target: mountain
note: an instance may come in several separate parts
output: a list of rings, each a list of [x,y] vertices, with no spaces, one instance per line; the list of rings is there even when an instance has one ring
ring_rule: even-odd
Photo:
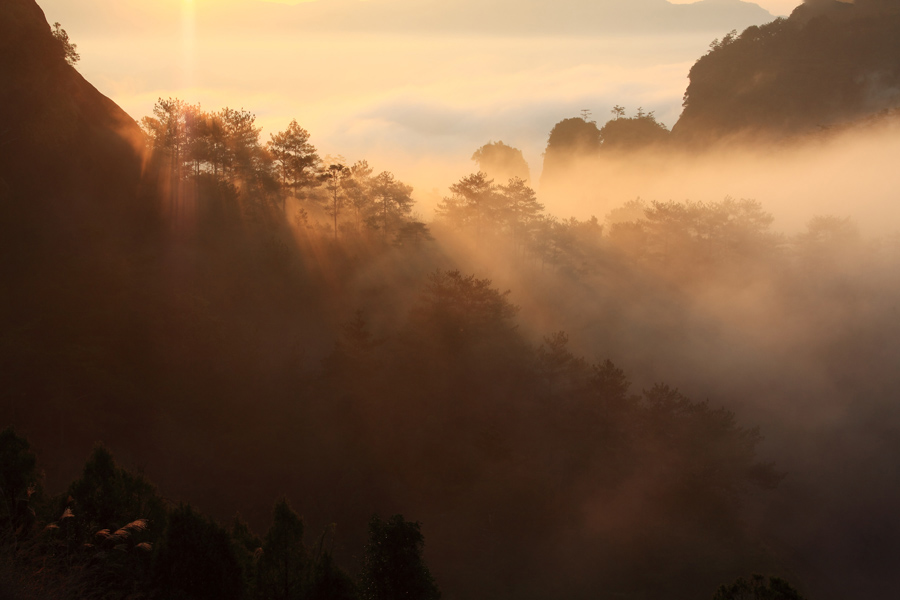
[[[900,106],[900,3],[893,1],[864,1],[852,4],[830,0],[816,0],[800,5],[790,16],[759,27],[751,26],[739,34],[724,36],[691,69],[681,117],[673,129],[673,137],[683,140],[700,140],[738,135],[782,137],[837,127]]]
[[[66,62],[62,46],[53,36],[42,11],[33,0],[9,0],[0,7],[0,110],[4,116],[0,132],[0,191],[4,213],[0,222],[5,268],[19,268],[23,262],[21,252],[41,246],[41,238],[51,239],[58,249],[63,239],[80,245],[83,235],[97,236],[79,229],[81,223],[97,227],[107,220],[122,217],[121,208],[134,203],[138,195],[143,165],[142,134],[136,123],[114,103],[99,92]],[[112,228],[105,228],[103,235],[111,234]]]

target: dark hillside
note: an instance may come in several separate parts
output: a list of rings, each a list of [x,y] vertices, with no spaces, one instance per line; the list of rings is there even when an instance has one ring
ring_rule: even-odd
[[[254,211],[255,228],[243,228],[238,207],[232,190],[206,189],[207,204],[218,206],[214,226],[200,228],[195,220],[176,220],[168,210],[163,165],[146,150],[145,136],[135,121],[70,67],[41,10],[33,0],[11,0],[0,5],[0,157],[0,377],[4,391],[0,419],[18,423],[43,450],[62,459],[49,464],[50,483],[71,475],[85,449],[101,438],[110,443],[127,439],[135,459],[151,465],[149,457],[191,423],[185,414],[168,413],[174,405],[196,416],[196,403],[219,392],[258,387],[258,378],[275,368],[256,354],[279,353],[298,334],[289,324],[279,323],[280,336],[263,349],[259,337],[275,329],[279,314],[287,310],[302,321],[301,308],[315,302],[300,271],[285,279],[285,248],[276,224],[261,211]],[[139,443],[129,430],[140,423]],[[226,340],[222,332],[224,322],[232,323]],[[156,460],[165,463],[170,457],[158,453]]]
[[[483,172],[460,177],[429,224],[417,220],[411,187],[361,160],[352,165],[326,164],[296,120],[266,143],[249,110],[205,110],[187,100],[161,99],[140,126],[79,77],[32,0],[14,0],[0,7],[2,98],[0,177],[0,430],[25,475],[0,506],[0,598],[6,570],[30,582],[70,573],[69,544],[95,538],[106,548],[129,526],[156,545],[138,562],[169,574],[121,594],[118,576],[76,598],[228,597],[238,592],[236,560],[250,599],[271,598],[264,575],[280,574],[270,549],[289,538],[284,555],[304,560],[302,513],[308,540],[328,529],[317,545],[365,581],[373,564],[362,564],[366,522],[376,534],[386,526],[371,515],[405,515],[415,549],[419,525],[428,536],[428,562],[445,599],[708,599],[719,585],[754,572],[785,576],[820,599],[897,597],[898,408],[898,237],[868,240],[848,217],[815,216],[803,233],[788,237],[770,228],[775,219],[757,200],[686,201],[632,200],[601,219],[557,219],[523,178],[495,182]],[[616,163],[670,145],[671,134],[641,107],[630,117],[617,105],[616,119],[600,128],[586,117],[562,120],[549,136],[547,159],[572,186],[589,187],[589,161]],[[20,534],[17,519],[28,519],[29,484],[41,481],[34,464],[44,468],[48,507]],[[497,142],[475,153],[480,168],[491,173],[486,148],[518,160],[520,151]],[[245,519],[229,535],[242,546],[236,554],[220,524],[239,511]],[[202,563],[216,586],[197,585],[189,565]],[[117,514],[99,520],[86,510],[95,499]],[[712,64],[741,42],[730,40],[699,63]],[[25,456],[18,434],[29,438],[38,460]],[[396,600],[386,596],[359,589],[358,600]],[[29,537],[34,554],[23,557],[17,537]],[[253,539],[271,525],[280,534]]]
[[[105,212],[134,203],[138,194],[143,162],[143,139],[138,125],[115,104],[100,93],[66,62],[63,48],[53,36],[41,10],[32,0],[8,0],[0,9],[0,107],[5,115],[0,137],[0,179],[3,191],[11,200],[3,204],[20,218],[51,218],[62,226],[79,212],[98,209],[102,204]],[[23,223],[4,218],[3,228],[13,224],[21,232]]]
[[[405,514],[428,525],[434,570],[447,597],[586,597],[651,596],[676,585],[678,598],[696,598],[749,569],[772,570],[777,566],[743,516],[778,481],[778,472],[755,455],[762,438],[728,411],[690,399],[665,385],[631,393],[625,373],[607,361],[593,364],[570,354],[561,331],[536,344],[519,330],[515,303],[488,280],[457,271],[420,222],[421,239],[390,238],[389,199],[404,202],[409,191],[389,174],[359,178],[381,204],[369,224],[322,230],[287,222],[289,202],[255,137],[249,112],[227,112],[245,135],[244,154],[186,162],[181,146],[166,148],[167,133],[187,111],[183,103],[160,101],[155,153],[141,153],[141,130],[70,67],[34,2],[15,0],[0,11],[3,58],[4,122],[2,312],[0,316],[0,417],[31,439],[47,469],[46,488],[55,491],[74,478],[93,444],[100,439],[126,463],[139,465],[174,500],[190,501],[223,521],[239,509],[258,531],[266,528],[272,499],[286,493],[308,517],[313,532],[337,522],[342,531],[361,532],[372,513]],[[540,209],[523,180],[506,189],[524,216]],[[352,565],[364,540],[341,536],[336,556]],[[350,177],[336,164],[330,184]],[[487,230],[492,212],[475,218]],[[626,511],[634,494],[644,499]]]
[[[683,141],[699,141],[738,135],[763,139],[780,138],[832,128],[900,105],[900,5],[895,2],[861,2],[853,4],[827,0],[805,2],[788,17],[759,27],[753,26],[739,34],[733,32],[712,43],[710,51],[698,60],[690,72],[690,82],[684,97],[684,110],[673,130],[673,136]]]

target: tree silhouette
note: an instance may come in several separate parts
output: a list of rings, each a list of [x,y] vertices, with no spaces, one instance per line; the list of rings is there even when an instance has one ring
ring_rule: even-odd
[[[363,600],[437,600],[441,597],[438,588],[422,556],[424,541],[420,523],[407,521],[400,515],[395,515],[386,521],[374,515],[369,523],[369,538],[366,548],[360,589]]]
[[[352,173],[351,169],[339,163],[331,164],[321,172],[320,179],[325,182],[325,186],[331,196],[331,203],[327,210],[333,219],[333,230],[335,242],[337,240],[338,230],[338,217],[343,204],[342,194],[344,185],[344,181],[351,177]]]
[[[345,192],[354,213],[355,226],[357,233],[360,231],[363,220],[371,215],[374,202],[372,189],[373,185],[372,169],[364,159],[353,164],[350,168],[350,178],[346,181]]]
[[[153,108],[153,116],[143,117],[141,124],[150,139],[154,151],[162,155],[169,167],[169,188],[171,201],[178,207],[179,193],[179,186],[182,176],[185,151],[187,144],[186,103],[180,99],[172,98],[165,99],[159,98]]]
[[[173,598],[181,597],[202,600],[239,600],[244,593],[240,567],[228,533],[209,518],[195,512],[190,506],[181,505],[171,513],[167,530],[155,561],[155,569],[160,586],[166,597]]]
[[[434,241],[434,237],[431,234],[429,229],[425,223],[418,221],[411,221],[402,225],[397,232],[394,242],[394,245],[398,247],[409,247],[417,249],[420,248],[423,242]]]
[[[761,575],[754,574],[749,581],[743,578],[737,579],[733,584],[721,586],[713,596],[713,600],[803,600],[803,596],[785,580],[777,577],[771,577],[767,578]]]
[[[304,526],[299,516],[291,508],[283,498],[275,504],[272,524],[263,541],[261,557],[259,563],[259,588],[264,598],[275,600],[293,600],[301,598],[303,594],[304,571],[307,565],[307,553],[303,543]]]
[[[84,535],[91,536],[99,529],[114,531],[137,519],[146,519],[152,527],[147,532],[147,541],[155,541],[162,532],[166,521],[165,507],[154,486],[141,475],[133,473],[118,466],[109,450],[99,444],[85,463],[81,477],[69,485],[67,506],[71,507],[78,522],[83,525]]]
[[[67,33],[61,26],[60,22],[55,22],[51,32],[53,36],[57,41],[59,43],[66,61],[69,65],[74,66],[80,59],[80,55],[76,52],[77,45],[71,42]]]
[[[506,344],[514,336],[515,328],[513,320],[519,308],[508,301],[509,291],[501,292],[492,287],[491,279],[478,279],[473,275],[464,276],[457,270],[432,272],[421,296],[411,312],[410,319],[417,337],[429,344],[436,344],[454,351],[471,350],[476,346],[483,345],[493,346]]]
[[[443,199],[436,209],[438,216],[445,219],[458,228],[468,228],[473,230],[476,241],[478,243],[486,226],[497,216],[498,198],[493,180],[488,178],[485,172],[479,172],[465,177],[450,187],[452,195]]]
[[[0,508],[0,540],[11,534],[19,536],[28,533],[29,522],[34,520],[30,508],[32,496],[36,491],[38,483],[38,475],[36,467],[36,458],[30,447],[28,440],[17,435],[11,426],[0,432],[0,497],[2,501]]]
[[[226,139],[225,156],[225,172],[232,184],[240,182],[248,182],[262,170],[264,161],[262,153],[262,148],[259,143],[259,129],[255,124],[255,115],[243,109],[237,110],[226,107],[219,112]]]
[[[626,118],[618,116],[613,120],[608,121],[600,130],[603,141],[602,147],[604,152],[614,149],[621,150],[632,150],[655,144],[665,143],[669,137],[669,132],[667,128],[656,120],[652,112],[646,113],[639,107],[636,117]]]
[[[514,248],[518,250],[525,245],[533,232],[535,222],[540,218],[544,206],[538,202],[534,191],[522,178],[511,178],[506,185],[499,187],[498,191],[502,198],[502,204],[504,213],[504,219],[512,235]]]
[[[567,379],[571,382],[578,373],[584,371],[585,365],[584,361],[575,357],[567,348],[569,338],[565,332],[559,331],[544,337],[543,342],[536,352],[536,371],[542,379],[546,381],[549,394],[553,395],[559,391],[560,383],[565,383]]]
[[[267,147],[274,159],[281,177],[282,185],[291,189],[295,196],[301,188],[315,185],[315,173],[320,162],[316,149],[309,141],[310,135],[306,130],[299,126],[296,120],[292,120],[285,130],[271,135]]]
[[[530,173],[528,165],[523,156],[521,151],[499,141],[486,144],[477,150],[472,156],[472,160],[478,164],[479,170],[495,180],[504,181],[514,178],[519,178],[527,182],[530,178]]]
[[[389,232],[395,231],[406,219],[412,211],[413,201],[411,197],[412,187],[397,181],[392,173],[385,171],[376,176],[372,182],[372,194],[375,199],[376,209],[370,220],[382,234],[382,242],[387,243]]]

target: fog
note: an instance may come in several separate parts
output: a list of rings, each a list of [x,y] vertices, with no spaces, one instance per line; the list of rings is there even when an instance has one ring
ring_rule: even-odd
[[[775,217],[774,228],[788,234],[799,233],[813,215],[851,216],[863,232],[876,237],[898,232],[897,191],[900,187],[900,177],[890,164],[899,148],[897,122],[886,120],[869,126],[836,128],[799,141],[776,140],[769,143],[736,139],[714,143],[711,148],[686,152],[666,150],[629,153],[584,160],[569,171],[542,183],[541,198],[551,212],[562,217],[601,218],[614,208],[634,199],[715,202],[727,197],[757,199]]]
[[[552,9],[579,31],[546,27],[535,29],[492,27],[476,32],[450,26],[423,35],[421,24],[386,30],[370,17],[365,28],[349,31],[341,25],[346,9],[325,20],[337,30],[311,29],[290,15],[304,15],[311,5],[278,6],[249,2],[212,3],[64,2],[50,0],[40,3],[50,22],[60,21],[77,44],[82,58],[77,68],[96,86],[136,118],[149,113],[158,98],[178,97],[208,108],[227,106],[252,108],[267,138],[295,118],[312,133],[315,143],[327,153],[343,155],[352,161],[365,158],[411,182],[424,205],[434,196],[423,192],[447,185],[465,165],[473,148],[498,138],[521,149],[537,174],[548,131],[562,116],[575,116],[587,108],[601,121],[613,105],[652,106],[659,118],[670,126],[678,119],[687,70],[713,39],[731,29],[771,20],[762,9],[748,18],[739,6],[721,5],[726,16],[712,23],[699,18],[682,22],[667,15],[668,2],[648,2],[622,26],[602,12],[623,3],[589,3],[600,16]],[[471,21],[486,12],[502,16],[507,8],[501,3],[475,6],[434,3]],[[426,5],[417,6],[410,15],[429,16]]]
[[[898,262],[897,180],[890,163],[897,150],[897,123],[881,122],[876,126],[847,130],[798,142],[761,145],[733,140],[708,152],[646,152],[584,161],[541,185],[539,197],[549,211],[585,219],[597,214],[605,231],[580,233],[575,223],[567,228],[578,241],[565,243],[554,267],[523,268],[497,250],[462,242],[454,256],[472,271],[489,275],[501,289],[513,288],[522,327],[533,340],[558,329],[568,332],[571,351],[589,358],[608,356],[628,369],[638,388],[659,381],[674,382],[688,396],[721,403],[762,428],[765,439],[759,450],[788,473],[777,500],[756,517],[755,525],[773,532],[770,541],[785,552],[818,556],[800,570],[816,596],[853,594],[871,584],[874,597],[888,597],[874,572],[890,552],[887,540],[895,522],[889,507],[898,492],[894,463],[897,410],[892,392],[898,355],[896,315],[900,292],[895,274]],[[700,224],[688,242],[678,216],[672,216],[669,233],[657,233],[666,245],[653,247],[653,240],[631,241],[620,234],[623,221],[643,219],[642,211],[615,212],[628,199],[641,198],[648,210],[654,200],[709,209],[712,218],[727,197],[759,199],[761,208],[775,217],[755,259],[741,258]],[[867,547],[855,578],[842,568]],[[586,243],[597,249],[594,254],[572,249]],[[824,224],[838,227],[825,234],[812,232]]]
[[[0,8],[0,60],[11,115],[0,140],[16,149],[0,156],[1,420],[16,427],[0,434],[4,501],[0,507],[0,594],[17,599],[90,597],[291,598],[288,580],[302,581],[304,599],[394,600],[377,586],[378,531],[393,514],[411,538],[401,544],[415,565],[390,568],[413,600],[506,598],[700,598],[753,573],[782,577],[809,599],[890,598],[897,596],[900,409],[896,405],[900,351],[900,225],[896,205],[897,114],[841,114],[823,128],[800,131],[760,124],[698,143],[674,124],[699,37],[623,38],[404,36],[311,34],[298,41],[272,36],[263,44],[201,36],[169,48],[153,35],[133,37],[130,52],[156,56],[158,70],[97,83],[119,88],[135,123],[70,66],[29,0],[14,0],[15,11]],[[128,55],[108,38],[85,54],[85,71],[117,65],[126,73]],[[332,55],[330,64],[304,54],[293,72],[260,57],[296,51],[306,43]],[[574,61],[572,55],[612,53],[616,60]],[[416,60],[397,73],[391,61],[414,51]],[[733,39],[709,51],[728,56]]]

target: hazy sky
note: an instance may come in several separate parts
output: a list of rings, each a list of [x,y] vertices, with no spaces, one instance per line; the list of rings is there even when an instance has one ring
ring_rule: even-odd
[[[50,22],[60,21],[78,47],[81,73],[137,119],[150,113],[157,98],[176,96],[209,109],[240,106],[256,113],[265,139],[295,119],[311,133],[313,143],[324,153],[340,154],[352,161],[366,157],[377,170],[388,169],[415,186],[420,199],[442,194],[448,185],[473,169],[470,154],[485,142],[500,140],[522,149],[535,175],[540,172],[541,155],[550,129],[557,122],[588,108],[602,125],[614,104],[651,110],[670,128],[678,117],[689,69],[716,36],[788,13],[797,2],[780,0],[759,1],[764,8],[734,0],[710,0],[683,7],[661,0],[602,1],[598,0],[321,0],[290,6],[244,0],[38,0]]]

